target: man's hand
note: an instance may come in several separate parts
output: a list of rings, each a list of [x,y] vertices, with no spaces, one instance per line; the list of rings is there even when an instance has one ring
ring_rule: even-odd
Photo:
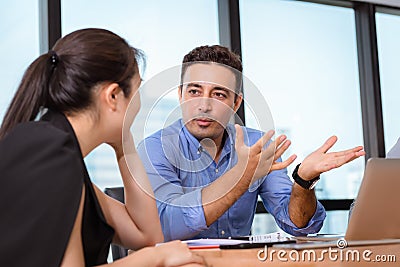
[[[296,155],[292,155],[287,159],[286,160],[281,162],[277,162],[277,161],[288,148],[291,144],[291,140],[286,140],[285,141],[286,137],[285,135],[281,135],[276,139],[281,139],[280,144],[277,144],[278,148],[275,151],[274,159],[271,168],[269,172],[276,170],[284,169],[294,162],[294,161],[297,157]]]
[[[253,145],[249,147],[244,142],[243,130],[239,125],[235,125],[236,131],[236,135],[235,148],[238,155],[238,165],[243,167],[245,177],[252,178],[252,182],[263,177],[272,171],[285,168],[295,160],[296,156],[293,155],[283,162],[277,162],[277,160],[288,148],[291,144],[289,140],[286,140],[286,136],[281,135],[269,144],[267,148],[263,149],[264,145],[269,141],[274,134],[274,130],[271,130],[266,133]]]
[[[235,143],[235,147],[238,158],[237,164],[209,185],[202,189],[202,201],[205,219],[208,227],[219,218],[247,191],[250,185],[258,179],[267,175],[270,171],[278,169],[284,168],[294,161],[295,156],[291,156],[288,160],[278,163],[276,161],[284,152],[289,147],[290,143],[285,136],[279,136],[276,140],[271,142],[265,149],[264,147],[274,134],[272,130],[266,133],[252,146],[247,146],[244,141],[244,134],[241,126],[235,125],[236,132]]]
[[[310,180],[316,177],[322,173],[341,166],[361,156],[365,155],[365,151],[363,151],[363,146],[358,146],[354,148],[337,152],[333,152],[327,153],[328,150],[335,144],[337,140],[337,136],[332,136],[318,149],[306,157],[300,166],[298,171],[298,175],[305,180]]]

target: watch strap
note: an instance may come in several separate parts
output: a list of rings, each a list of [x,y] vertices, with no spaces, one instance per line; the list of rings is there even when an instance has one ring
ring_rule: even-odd
[[[310,180],[305,180],[298,175],[298,170],[301,163],[297,165],[292,174],[292,176],[295,182],[299,185],[305,189],[310,190],[312,190],[313,189],[316,182],[317,181],[320,179],[320,176],[318,176]]]

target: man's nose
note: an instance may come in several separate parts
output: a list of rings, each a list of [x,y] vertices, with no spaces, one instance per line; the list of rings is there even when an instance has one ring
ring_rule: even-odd
[[[201,97],[199,100],[198,107],[199,111],[203,112],[207,112],[211,110],[212,110],[212,99],[208,97]]]

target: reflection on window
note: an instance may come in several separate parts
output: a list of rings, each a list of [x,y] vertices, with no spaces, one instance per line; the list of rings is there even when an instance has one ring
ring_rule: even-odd
[[[18,86],[24,72],[29,65],[35,58],[39,56],[39,37],[38,2],[29,0],[20,0],[18,1],[4,1],[0,4],[0,8],[2,12],[0,18],[0,33],[1,37],[0,44],[1,57],[0,72],[0,79],[2,83],[0,94],[0,122],[2,121],[9,104]]]
[[[194,0],[183,1],[179,0],[163,1],[156,0],[142,1],[120,1],[116,3],[105,0],[91,0],[87,1],[73,0],[62,1],[62,35],[66,34],[77,29],[91,27],[105,28],[122,36],[133,46],[141,49],[145,52],[147,59],[147,64],[143,82],[166,69],[180,64],[184,55],[197,46],[202,45],[219,43],[218,33],[217,0],[198,1]],[[103,144],[87,157],[86,161],[92,180],[101,188],[122,185],[115,158],[112,149]],[[177,105],[177,92],[171,92],[161,101],[153,115],[151,123],[146,126],[153,131],[162,127],[165,116]],[[141,123],[144,118],[137,116],[135,123]],[[142,107],[153,103],[142,102]],[[146,94],[150,94],[153,92],[140,92]],[[142,95],[142,100],[147,98]]]
[[[398,104],[400,100],[400,81],[399,77],[400,61],[400,53],[399,49],[400,45],[400,16],[377,13],[376,16],[377,34],[381,87],[383,114],[385,141],[386,152],[395,144],[400,135],[399,113]]]

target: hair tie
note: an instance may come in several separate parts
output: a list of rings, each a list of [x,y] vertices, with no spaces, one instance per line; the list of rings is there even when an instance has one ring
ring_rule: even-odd
[[[53,67],[54,65],[54,68],[57,64],[59,60],[59,58],[56,52],[52,50],[50,50],[49,53],[51,56],[50,60]]]

